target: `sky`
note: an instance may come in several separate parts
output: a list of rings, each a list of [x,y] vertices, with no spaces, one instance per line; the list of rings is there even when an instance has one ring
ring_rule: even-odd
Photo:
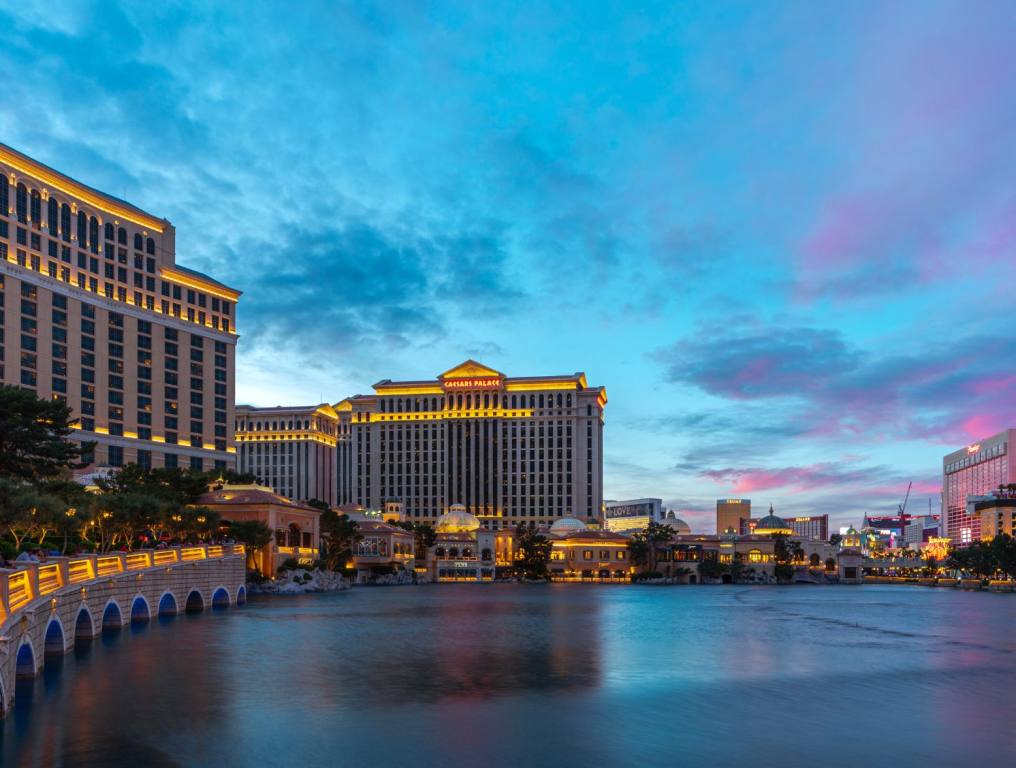
[[[697,530],[711,529],[716,499],[735,495],[783,515],[830,514],[834,526],[894,511],[912,480],[910,512],[938,511],[942,455],[1016,423],[1016,329],[1012,317],[1016,253],[1016,2],[967,2],[435,3],[99,3],[50,1],[0,4],[3,84],[0,140],[66,173],[170,220],[177,229],[177,261],[244,291],[238,311],[237,401],[263,406],[335,402],[385,379],[430,378],[470,357],[512,376],[586,372],[590,384],[606,386],[604,489],[606,498],[659,497]]]

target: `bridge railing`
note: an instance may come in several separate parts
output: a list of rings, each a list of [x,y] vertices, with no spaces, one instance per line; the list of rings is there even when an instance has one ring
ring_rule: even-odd
[[[0,568],[0,624],[4,623],[34,600],[67,586],[82,584],[101,578],[112,577],[125,572],[245,554],[243,544],[178,547],[157,550],[149,549],[127,552],[77,555],[72,557],[56,556],[48,558],[45,562],[14,562],[14,568]]]

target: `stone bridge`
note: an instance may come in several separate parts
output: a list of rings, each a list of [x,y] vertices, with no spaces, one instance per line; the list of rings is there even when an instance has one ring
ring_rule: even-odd
[[[7,714],[13,701],[16,677],[34,677],[42,670],[46,656],[67,654],[77,642],[88,642],[104,630],[114,630],[132,622],[146,622],[157,616],[233,606],[246,602],[244,546],[226,546],[199,546],[69,557],[51,557],[44,563],[17,563],[15,569],[0,569],[0,718]]]

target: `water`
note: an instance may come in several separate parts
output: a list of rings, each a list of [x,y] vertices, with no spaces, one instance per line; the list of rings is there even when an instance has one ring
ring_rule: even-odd
[[[979,594],[908,587],[634,587],[566,585],[445,585],[415,588],[361,588],[338,594],[253,599],[243,608],[178,618],[116,633],[47,666],[45,677],[18,684],[16,708],[0,727],[2,766],[287,766],[293,765],[380,766],[724,766],[999,765],[1016,763],[1016,595]]]

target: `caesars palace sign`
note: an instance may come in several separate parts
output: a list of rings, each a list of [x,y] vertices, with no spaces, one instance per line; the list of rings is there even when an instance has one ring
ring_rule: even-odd
[[[476,378],[463,378],[447,379],[442,381],[442,385],[445,390],[462,389],[498,389],[501,385],[501,379],[498,377],[478,377]]]

